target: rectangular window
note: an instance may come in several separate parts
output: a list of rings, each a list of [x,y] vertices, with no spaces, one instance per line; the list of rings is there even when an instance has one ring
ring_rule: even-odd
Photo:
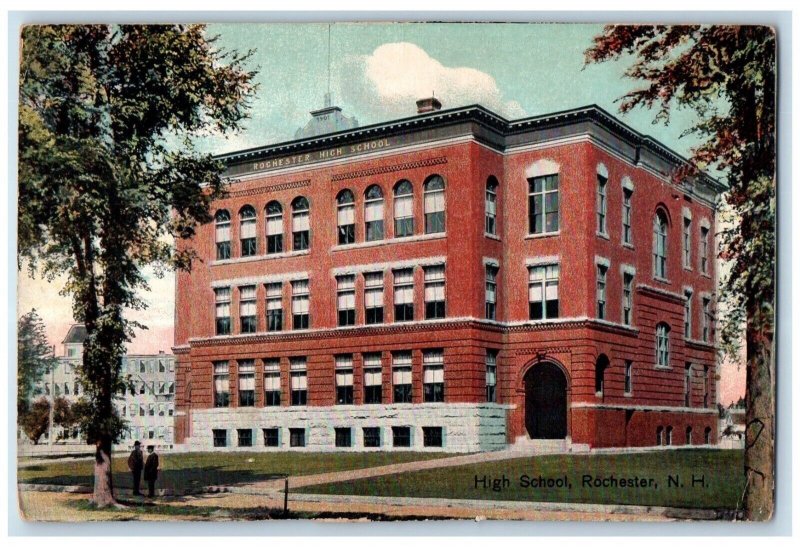
[[[709,229],[701,226],[700,235],[700,271],[705,274],[709,273],[708,272],[708,258],[709,236]]]
[[[702,298],[702,305],[703,321],[702,326],[702,339],[704,342],[708,342],[712,340],[712,322],[713,318],[711,310],[711,302],[710,298]]]
[[[352,355],[339,355],[335,357],[336,404],[342,405],[348,405],[353,404],[353,362]]]
[[[393,444],[394,447],[411,447],[411,428],[407,426],[392,426]]]
[[[290,359],[291,394],[291,406],[303,406],[307,404],[307,376],[306,359],[303,357],[296,357]]]
[[[392,378],[394,395],[393,400],[394,403],[412,403],[412,359],[411,352],[399,352],[393,354]]]
[[[555,233],[559,230],[559,188],[558,174],[539,177],[528,179],[529,187],[529,234]]]
[[[485,195],[485,234],[496,235],[497,226],[496,219],[497,198],[496,189],[496,185],[491,184],[487,184]]]
[[[213,441],[213,447],[227,447],[227,430],[221,429],[212,429]]]
[[[623,244],[632,244],[632,191],[628,189],[623,189],[622,223],[623,227],[622,240]]]
[[[293,329],[297,330],[302,329],[308,329],[310,325],[309,302],[309,280],[298,280],[291,282],[292,286],[292,309]]]
[[[486,357],[486,369],[485,373],[486,395],[486,402],[496,402],[496,389],[497,379],[496,375],[497,367],[497,350],[487,350]]]
[[[365,312],[365,324],[376,324],[383,323],[383,309],[384,303],[383,296],[384,292],[383,277],[383,272],[372,272],[364,274],[365,286],[364,298]]]
[[[426,186],[424,194],[425,234],[445,232],[445,195],[444,188],[436,185],[433,179]]]
[[[241,256],[245,257],[249,256],[253,256],[257,254],[256,224],[256,220],[255,216],[249,217],[242,217],[240,221],[240,232]],[[252,215],[256,215],[253,211]]]
[[[337,294],[338,326],[350,326],[355,325],[355,275],[346,275],[337,277]]]
[[[691,269],[691,224],[692,222],[690,218],[684,216],[683,227],[683,264],[684,268]]]
[[[596,273],[596,289],[597,311],[597,318],[602,320],[606,318],[606,291],[607,267],[598,263]]]
[[[497,288],[497,280],[498,268],[493,265],[487,264],[485,268],[485,273],[486,277],[485,282],[485,313],[486,319],[495,320],[496,316]]]
[[[443,434],[442,427],[423,427],[423,446],[428,447],[443,447]]]
[[[414,278],[413,269],[408,269],[394,270],[394,319],[396,322],[405,321],[412,321],[414,318]]]
[[[281,402],[281,390],[280,367],[279,359],[274,358],[265,360],[264,365],[264,376],[265,406],[280,406]]]
[[[607,232],[606,220],[607,210],[607,198],[606,194],[607,184],[607,178],[599,174],[597,176],[597,231],[602,234],[606,234]]]
[[[270,205],[268,204],[266,221],[267,249],[267,254],[274,254],[283,252],[283,218],[281,209],[276,209],[272,212],[270,212]]]
[[[425,319],[439,319],[445,317],[445,266],[431,266],[424,268],[425,308]]]
[[[266,285],[266,314],[267,330],[271,332],[274,331],[281,331],[283,327],[283,312],[282,289],[282,283],[270,283]]]
[[[226,260],[231,258],[231,230],[230,219],[228,218],[225,220],[217,220],[215,230],[216,234],[216,260]]]
[[[231,332],[231,321],[230,317],[231,299],[231,289],[227,287],[225,288],[219,288],[215,289],[215,305],[216,327],[216,335],[229,335]]]
[[[623,291],[622,314],[622,320],[623,324],[628,325],[632,324],[633,289],[633,274],[624,271],[623,276]]]
[[[238,445],[240,447],[252,447],[252,429],[237,429]]]
[[[229,406],[230,393],[229,378],[229,364],[227,361],[213,362],[214,405],[216,407],[225,407]]]
[[[534,320],[552,319],[559,317],[559,264],[535,266],[529,267],[529,319]]]
[[[406,194],[402,195],[396,195],[394,199],[394,221],[395,237],[405,237],[412,236],[414,232],[413,219],[413,194]]]
[[[684,382],[684,407],[691,407],[691,381],[692,367],[691,363],[686,363],[685,367]]]
[[[366,241],[376,241],[384,239],[384,224],[383,215],[384,203],[382,197],[372,198],[365,199],[365,237]]]
[[[305,429],[303,428],[289,428],[290,436],[290,447],[306,447]]]
[[[624,377],[624,393],[628,394],[632,393],[632,376],[633,364],[630,360],[625,362]]]
[[[685,299],[684,308],[684,338],[689,339],[691,338],[691,333],[692,327],[691,323],[692,315],[692,300],[693,292],[688,290],[684,292]]]
[[[355,243],[355,206],[354,202],[350,201],[351,202],[338,204],[337,218],[338,230],[338,245],[344,245]]]
[[[335,430],[335,447],[352,447],[352,432],[351,428],[337,427]]]
[[[380,428],[376,427],[364,427],[362,431],[363,431],[363,437],[364,447],[369,448],[373,448],[380,447],[381,443]]]
[[[240,302],[239,301],[240,315],[240,327],[242,333],[255,333],[257,328],[256,305],[256,286],[244,286],[239,288]]]
[[[238,362],[239,407],[255,406],[255,360],[242,360]]]
[[[280,447],[279,436],[279,428],[263,428],[264,446],[267,447]]]
[[[703,408],[709,408],[710,402],[710,380],[709,367],[704,365],[703,370]]]
[[[444,402],[444,360],[442,350],[428,350],[423,352],[423,402]]]
[[[378,404],[382,403],[382,366],[380,353],[372,353],[368,354],[364,354],[363,364],[364,370],[364,404]]]
[[[309,248],[310,240],[310,235],[309,212],[307,208],[306,210],[293,211],[292,215],[293,249],[295,251],[305,250]]]

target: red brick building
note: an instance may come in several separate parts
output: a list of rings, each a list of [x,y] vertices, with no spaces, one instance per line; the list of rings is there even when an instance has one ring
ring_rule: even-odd
[[[214,204],[215,222],[201,227],[192,244],[200,258],[191,272],[177,274],[175,353],[177,357],[176,442],[192,449],[419,449],[461,451],[490,450],[538,439],[563,439],[564,446],[600,447],[716,444],[716,371],[713,316],[715,281],[714,225],[718,184],[709,178],[673,183],[671,174],[685,160],[651,138],[638,133],[595,106],[510,122],[479,106],[442,110],[433,99],[415,117],[224,155],[231,181],[228,195]]]

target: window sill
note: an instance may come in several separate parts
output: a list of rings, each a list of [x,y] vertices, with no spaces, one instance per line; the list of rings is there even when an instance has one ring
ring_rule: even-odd
[[[623,393],[623,396],[627,398],[631,398],[633,397],[633,393],[631,392],[627,392]]]
[[[296,251],[253,256],[213,261],[208,264],[211,266],[226,265],[230,264],[245,263],[260,261],[294,257],[308,255],[310,252],[309,248],[304,250]]]
[[[546,238],[552,237],[556,237],[560,236],[560,229],[559,231],[542,233],[540,234],[529,234],[524,237],[526,240]]]
[[[596,236],[601,238],[603,239],[610,240],[610,237],[608,233],[602,232],[596,232]]]
[[[654,276],[653,279],[658,282],[670,285],[671,283],[667,278],[663,278],[658,276]]]
[[[437,232],[437,233],[408,236],[401,237],[387,238],[380,240],[343,245],[337,245],[331,248],[331,252],[337,252],[363,248],[369,248],[407,242],[412,242],[421,241],[442,239],[446,238],[446,232]]]
[[[491,233],[484,232],[484,236],[487,238],[492,239],[497,241],[501,241],[501,239],[498,235],[494,234],[489,234]]]
[[[686,271],[692,272],[693,270],[693,268],[689,265],[683,265],[683,270]]]
[[[625,248],[632,250],[635,250],[635,248],[633,244],[626,242],[622,242],[622,246]]]
[[[700,272],[700,274],[703,278],[704,277],[708,279],[711,279],[711,275],[709,273],[705,272]]]
[[[655,365],[654,368],[655,370],[662,371],[671,371],[673,370],[671,366],[663,366]]]

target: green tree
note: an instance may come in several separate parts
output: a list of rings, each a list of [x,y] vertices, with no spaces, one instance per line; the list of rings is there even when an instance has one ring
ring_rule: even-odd
[[[40,439],[49,428],[49,421],[50,403],[44,396],[31,403],[25,411],[19,418],[19,423],[26,436],[37,446]]]
[[[745,511],[748,519],[763,520],[771,518],[774,505],[775,365],[774,354],[775,256],[775,35],[773,29],[762,26],[642,26],[607,26],[586,52],[587,63],[621,60],[631,63],[624,75],[645,84],[621,98],[620,111],[626,112],[636,107],[656,108],[654,123],[668,123],[674,108],[692,109],[698,120],[686,133],[700,137],[701,143],[692,150],[691,164],[675,173],[678,178],[696,173],[698,169],[718,169],[729,185],[723,199],[734,215],[734,227],[720,231],[721,257],[729,262],[730,271],[723,281],[721,295],[727,311],[721,334],[721,345],[735,355],[745,325],[746,390]]]
[[[33,309],[20,318],[18,324],[17,369],[17,398],[18,420],[26,413],[31,403],[34,393],[34,388],[48,370],[56,365],[57,361],[54,355],[53,347],[48,344],[44,323],[34,308]]]
[[[98,506],[114,504],[110,449],[125,425],[114,409],[113,398],[122,388],[121,359],[135,327],[145,328],[125,318],[125,312],[146,306],[139,294],[149,288],[142,269],[151,265],[159,275],[167,268],[189,268],[195,255],[189,247],[178,251],[172,241],[192,238],[198,224],[211,221],[209,203],[223,192],[222,163],[196,149],[195,140],[199,135],[236,131],[247,114],[255,73],[246,67],[251,52],[223,51],[202,25],[144,26],[140,25],[26,26],[22,33],[19,120],[19,233],[20,267],[26,262],[32,275],[67,279],[62,292],[72,297],[74,317],[85,324],[87,332],[80,371],[84,394],[77,412],[83,436],[97,447],[93,501]]]

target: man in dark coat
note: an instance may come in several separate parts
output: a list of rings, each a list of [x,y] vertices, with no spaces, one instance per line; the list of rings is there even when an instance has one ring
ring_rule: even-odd
[[[154,451],[154,446],[152,445],[147,446],[148,456],[144,468],[144,478],[148,485],[148,497],[154,497],[154,487],[158,474],[159,460],[158,456]]]
[[[140,491],[140,483],[142,471],[144,467],[144,460],[141,448],[141,443],[137,440],[134,444],[134,448],[128,459],[128,466],[132,473],[133,483],[133,495],[143,495]]]

